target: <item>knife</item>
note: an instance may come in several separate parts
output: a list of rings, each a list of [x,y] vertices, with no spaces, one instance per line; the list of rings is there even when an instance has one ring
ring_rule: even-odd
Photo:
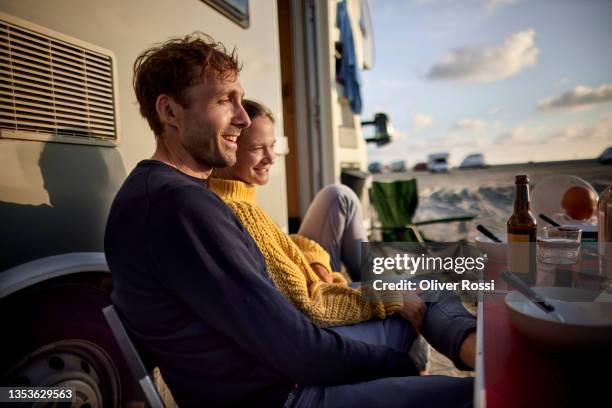
[[[560,227],[560,224],[559,224],[553,220],[549,217],[544,214],[539,214],[539,216],[540,218],[553,226],[558,227]]]
[[[513,273],[509,271],[502,272],[502,277],[505,281],[522,294],[530,301],[546,313],[550,315],[560,322],[564,322],[564,318],[554,311],[556,309],[541,296],[523,282]]]
[[[487,228],[480,224],[479,223],[476,227],[476,229],[482,233],[490,239],[495,242],[502,243],[502,241],[489,230]]]

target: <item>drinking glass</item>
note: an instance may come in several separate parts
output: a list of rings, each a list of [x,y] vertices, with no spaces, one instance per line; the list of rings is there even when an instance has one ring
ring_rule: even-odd
[[[580,251],[581,229],[576,227],[564,227],[547,226],[542,229],[538,235],[537,240],[538,261],[546,264],[567,265],[576,264]]]
[[[546,226],[539,233],[537,237],[537,273],[536,282],[537,286],[552,286],[573,287],[576,283],[577,263],[580,252],[581,229],[573,227],[562,227]]]

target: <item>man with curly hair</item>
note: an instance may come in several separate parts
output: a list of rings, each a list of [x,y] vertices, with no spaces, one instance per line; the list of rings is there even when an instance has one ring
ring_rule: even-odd
[[[238,75],[240,67],[235,54],[205,35],[194,34],[183,38],[170,40],[141,54],[134,64],[134,86],[141,111],[155,134],[156,149],[151,159],[140,162],[128,177],[113,202],[106,229],[105,251],[113,279],[112,299],[131,333],[161,371],[180,407],[225,406],[318,406],[325,400],[331,406],[340,406],[352,399],[347,406],[369,406],[372,398],[380,394],[381,401],[392,397],[395,405],[431,401],[442,404],[467,402],[471,399],[471,381],[462,379],[427,377],[410,377],[418,374],[401,338],[376,345],[350,339],[311,323],[277,290],[266,272],[265,261],[255,242],[227,205],[207,188],[207,180],[213,168],[231,166],[236,162],[237,139],[251,122],[242,105],[243,91]],[[457,361],[471,361],[463,348],[464,337],[474,334],[462,329],[448,334],[455,340],[448,343]],[[423,380],[415,384],[410,379]]]

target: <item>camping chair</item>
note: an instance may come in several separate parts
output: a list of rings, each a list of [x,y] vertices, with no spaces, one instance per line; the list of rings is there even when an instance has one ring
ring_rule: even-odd
[[[446,223],[472,220],[477,216],[470,214],[423,221],[413,222],[413,217],[418,206],[418,192],[416,179],[410,179],[387,182],[373,181],[370,190],[370,201],[376,211],[379,223],[371,228],[381,230],[383,242],[416,242],[423,243],[427,241],[419,230],[419,226],[437,223]]]
[[[109,305],[103,309],[103,313],[119,346],[124,358],[128,364],[130,369],[140,385],[151,408],[166,408],[154,384],[152,377],[151,370],[147,370],[145,365],[129,336],[125,327],[119,315],[113,305]]]

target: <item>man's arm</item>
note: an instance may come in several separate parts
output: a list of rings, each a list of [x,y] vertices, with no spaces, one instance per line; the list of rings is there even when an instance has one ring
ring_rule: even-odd
[[[344,338],[333,332],[317,327],[301,315],[276,289],[263,269],[258,249],[226,205],[206,192],[194,187],[187,187],[161,198],[152,209],[149,236],[152,254],[159,277],[170,289],[187,302],[203,320],[234,340],[238,345],[260,361],[275,368],[293,382],[305,384],[335,384],[361,381],[388,376],[413,375],[416,371],[407,353]]]

